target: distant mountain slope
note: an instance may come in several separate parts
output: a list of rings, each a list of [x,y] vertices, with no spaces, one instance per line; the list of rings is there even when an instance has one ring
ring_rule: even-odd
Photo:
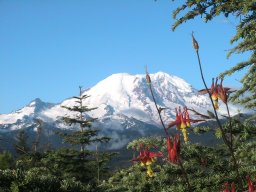
[[[146,82],[145,75],[132,75],[125,73],[114,74],[101,81],[91,88],[82,93],[91,96],[85,100],[84,105],[91,107],[99,107],[86,115],[98,118],[98,122],[95,124],[101,128],[102,132],[112,136],[118,144],[111,146],[113,148],[120,146],[132,139],[125,134],[120,140],[121,134],[127,132],[130,128],[134,135],[140,136],[148,134],[148,127],[153,127],[157,129],[159,125],[158,115],[156,110]],[[175,112],[174,108],[180,106],[185,106],[192,108],[201,112],[205,112],[211,108],[210,102],[207,96],[197,94],[197,90],[192,87],[189,83],[178,77],[163,72],[159,72],[151,75],[153,90],[155,94],[158,105],[169,109],[164,111],[163,116],[166,124],[175,118]],[[69,98],[58,104],[45,103],[39,99],[36,99],[23,108],[12,113],[8,114],[0,114],[0,130],[2,133],[29,127],[36,127],[34,119],[38,118],[44,121],[48,128],[52,128],[71,129],[61,121],[61,117],[67,115],[75,115],[60,106],[71,106],[76,105],[73,98]],[[238,108],[230,105],[231,114],[237,113]],[[225,106],[221,106],[220,113],[226,113],[224,107]]]

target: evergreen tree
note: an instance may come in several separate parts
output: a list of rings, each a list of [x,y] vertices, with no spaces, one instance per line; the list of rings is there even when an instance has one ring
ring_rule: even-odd
[[[86,113],[97,108],[89,108],[83,104],[84,100],[89,97],[82,94],[82,89],[80,86],[80,96],[74,96],[75,105],[71,107],[69,106],[61,106],[71,112],[72,115],[63,117],[64,122],[69,125],[74,127],[76,131],[58,132],[58,134],[63,138],[64,142],[73,146],[73,148],[68,148],[49,153],[47,161],[54,167],[53,171],[56,171],[56,174],[60,174],[60,176],[66,178],[70,178],[74,177],[80,181],[85,182],[97,182],[99,175],[99,169],[103,169],[104,165],[101,160],[106,163],[106,158],[110,155],[101,153],[100,155],[98,151],[95,152],[88,149],[88,146],[92,146],[92,144],[99,142],[106,142],[110,139],[107,137],[98,137],[98,130],[92,128],[92,123],[97,119],[88,117]],[[61,170],[61,173],[58,172]]]
[[[12,154],[8,151],[4,151],[0,153],[0,169],[4,170],[5,169],[11,168],[13,166],[14,162],[14,160]]]
[[[22,130],[20,131],[19,131],[15,139],[16,139],[17,143],[16,141],[15,148],[16,152],[21,155],[26,154],[30,151],[30,148],[28,144],[28,136],[26,132],[24,131],[26,130]]]
[[[223,77],[227,75],[230,75],[238,71],[246,68],[247,72],[241,80],[242,88],[233,95],[231,99],[233,102],[238,103],[244,104],[246,108],[251,108],[255,109],[256,103],[256,36],[256,1],[254,0],[199,0],[191,1],[193,0],[188,0],[179,7],[173,12],[173,17],[176,21],[171,29],[175,30],[177,26],[182,24],[189,20],[193,19],[198,16],[201,16],[206,23],[211,20],[215,17],[222,14],[226,17],[235,16],[239,20],[239,24],[236,27],[236,32],[235,36],[231,38],[231,43],[238,42],[228,53],[228,57],[234,53],[242,53],[247,52],[252,53],[250,57],[247,61],[241,62],[236,65],[230,69],[222,73],[220,76]],[[183,15],[178,18],[178,15],[182,13]]]
[[[34,152],[37,152],[39,147],[41,134],[43,130],[43,121],[40,119],[35,119],[36,125],[37,123],[36,131],[36,135],[35,139],[33,143],[33,148]]]

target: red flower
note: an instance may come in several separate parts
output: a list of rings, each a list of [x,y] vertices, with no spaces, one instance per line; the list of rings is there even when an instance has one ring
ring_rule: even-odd
[[[230,184],[227,182],[224,183],[224,188],[222,192],[230,192]],[[236,183],[232,182],[232,187],[231,192],[236,192],[235,188],[235,184]]]
[[[214,104],[214,108],[217,109],[219,108],[218,101],[218,99],[221,99],[226,105],[227,103],[228,97],[230,93],[234,92],[235,91],[231,91],[230,88],[226,87],[223,87],[222,83],[223,81],[223,77],[221,80],[220,84],[218,84],[218,78],[216,78],[215,84],[214,81],[214,77],[212,80],[212,84],[210,89],[208,89],[208,91],[205,89],[203,89],[197,92],[200,94],[205,94],[209,92]]]
[[[167,136],[167,143],[168,159],[169,161],[175,164],[177,164],[179,159],[180,153],[180,138],[179,134],[175,134],[174,138],[173,136],[173,142],[170,137],[171,136]]]
[[[207,89],[203,89],[197,92],[200,94],[204,94],[208,93],[209,90],[209,93],[212,99],[214,104],[214,108],[217,109],[219,108],[218,101],[218,93],[217,84],[218,78],[216,78],[215,84],[214,82],[214,78],[212,78],[212,84],[210,90],[209,88],[207,92]]]
[[[232,191],[230,192],[236,192],[235,185],[234,181],[233,183],[232,181]]]
[[[187,108],[186,106],[184,109],[185,114],[185,118],[186,126],[189,127],[191,126],[190,120],[191,122]]]
[[[179,107],[179,112],[178,111],[177,107],[176,109],[175,107],[176,114],[176,118],[175,122],[177,129],[178,129],[182,128],[180,127],[181,123],[181,116],[182,116],[180,111],[181,111]]]
[[[161,157],[163,154],[159,152],[151,152],[148,147],[143,147],[145,146],[141,145],[140,150],[139,156],[138,156],[131,161],[139,161],[144,164],[146,164],[144,165],[151,164],[153,162],[155,157]]]
[[[145,147],[142,145],[141,144],[140,151],[139,156],[138,156],[131,161],[140,161],[142,166],[146,166],[147,170],[147,174],[150,178],[151,177],[153,176],[153,172],[151,166],[151,165],[155,160],[156,157],[160,157],[164,155],[163,154],[159,152],[151,152],[149,149],[149,147]]]
[[[248,188],[248,192],[254,192],[255,188],[253,183],[250,177],[251,176],[247,176]]]
[[[176,117],[175,121],[170,122],[167,127],[167,129],[172,127],[176,125],[177,129],[181,130],[184,138],[184,141],[187,142],[188,140],[188,136],[186,128],[189,128],[191,125],[191,123],[199,122],[205,120],[198,120],[190,119],[189,113],[188,112],[187,107],[184,107],[183,113],[180,106],[178,110],[177,108],[175,109],[176,113]]]
[[[230,192],[230,184],[227,182],[224,183],[224,188],[222,192]]]
[[[176,113],[176,117],[175,121],[170,122],[167,127],[167,129],[172,127],[175,126],[176,126],[178,130],[190,127],[190,124],[193,123],[199,122],[201,121],[205,121],[201,119],[199,120],[195,120],[190,118],[189,115],[187,108],[188,107],[184,107],[184,111],[182,112],[180,107],[179,106],[179,111],[176,107],[175,109]]]
[[[227,87],[223,87],[222,82],[223,82],[223,78],[222,78],[220,83],[217,88],[218,92],[218,98],[222,100],[223,103],[227,104],[228,97],[230,93],[234,92],[235,91],[231,91],[230,88]]]

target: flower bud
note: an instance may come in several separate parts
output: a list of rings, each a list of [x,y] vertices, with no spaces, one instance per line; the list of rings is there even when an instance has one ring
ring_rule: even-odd
[[[194,37],[193,32],[192,33],[192,40],[193,46],[196,51],[198,51],[199,47],[198,43]]]

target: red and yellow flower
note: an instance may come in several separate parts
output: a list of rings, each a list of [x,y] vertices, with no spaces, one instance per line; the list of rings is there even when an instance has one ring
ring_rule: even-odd
[[[171,136],[167,136],[167,145],[168,159],[169,161],[175,164],[178,164],[179,160],[180,152],[180,138],[179,134],[175,134],[175,137],[174,135],[173,140],[169,137]]]
[[[138,156],[131,161],[139,161],[141,164],[141,166],[146,166],[147,170],[147,174],[149,177],[153,177],[154,173],[153,175],[153,169],[152,171],[151,164],[156,161],[154,160],[158,157],[160,157],[164,155],[160,152],[151,152],[149,149],[149,147],[145,147],[144,145],[141,145],[140,148],[139,156]]]
[[[215,109],[219,109],[218,99],[222,100],[223,103],[227,104],[228,97],[230,93],[234,92],[235,91],[231,91],[231,88],[225,87],[224,88],[222,84],[223,82],[223,77],[221,80],[220,84],[218,84],[218,77],[214,83],[214,77],[212,80],[212,84],[210,89],[203,89],[197,92],[200,94],[205,94],[209,92],[210,95],[212,99],[214,106]]]
[[[248,192],[255,192],[255,187],[250,177],[251,176],[247,176],[248,188]]]
[[[223,191],[221,192],[230,192],[230,185],[227,181],[226,183],[225,181]]]
[[[190,118],[187,107],[184,107],[183,111],[182,112],[181,107],[175,109],[176,113],[176,117],[175,121],[170,122],[167,127],[167,129],[172,128],[170,127],[176,126],[179,131],[180,129],[183,135],[184,141],[186,142],[188,141],[188,137],[187,128],[189,128],[191,125],[191,123],[197,123],[195,122],[205,121],[203,120],[195,120]]]

